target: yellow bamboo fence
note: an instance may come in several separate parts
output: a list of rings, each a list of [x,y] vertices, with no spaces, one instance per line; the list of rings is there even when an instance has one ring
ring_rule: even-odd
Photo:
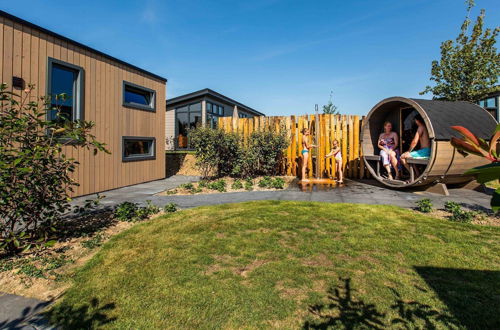
[[[311,132],[309,143],[316,144],[318,148],[313,148],[311,153],[312,157],[309,157],[308,172],[309,177],[331,178],[335,176],[334,157],[325,159],[325,155],[331,151],[333,140],[338,139],[342,155],[344,174],[346,178],[359,179],[368,178],[369,173],[361,159],[360,136],[360,130],[363,118],[355,115],[337,115],[322,114],[318,115],[290,116],[279,116],[244,118],[223,117],[219,118],[219,127],[227,132],[236,132],[240,134],[246,144],[250,135],[256,131],[277,131],[286,130],[289,141],[289,145],[285,152],[283,162],[280,167],[281,175],[300,176],[301,171],[302,129],[307,127]]]

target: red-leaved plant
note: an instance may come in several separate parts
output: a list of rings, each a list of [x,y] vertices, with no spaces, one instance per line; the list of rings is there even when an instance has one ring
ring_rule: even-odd
[[[465,174],[474,175],[479,183],[484,183],[492,181],[496,181],[500,182],[500,159],[497,150],[497,145],[500,138],[500,123],[496,128],[494,133],[489,142],[476,136],[466,128],[461,126],[450,126],[464,137],[462,139],[454,137],[451,138],[451,144],[460,152],[465,156],[468,154],[473,154],[488,159],[491,163],[489,164],[473,168],[465,172]],[[494,192],[491,201],[491,207],[495,212],[500,210],[500,188],[497,188]]]

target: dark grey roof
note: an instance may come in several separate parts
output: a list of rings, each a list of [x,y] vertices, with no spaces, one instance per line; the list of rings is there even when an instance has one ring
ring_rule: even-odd
[[[266,115],[258,111],[232,99],[226,96],[216,92],[208,88],[206,88],[201,90],[179,96],[166,100],[167,107],[176,105],[176,104],[198,98],[206,96],[210,96],[213,98],[226,103],[238,106],[239,107],[258,116],[264,116]]]
[[[4,17],[8,19],[33,29],[35,29],[46,34],[67,42],[77,46],[81,48],[92,52],[96,54],[107,58],[113,61],[150,76],[160,80],[167,81],[167,79],[153,73],[121,60],[97,50],[71,39],[39,26],[15,16],[8,13],[4,11],[0,10],[0,17]]]
[[[487,139],[491,138],[497,123],[491,114],[478,105],[469,102],[461,101],[446,101],[418,99],[412,99],[424,110],[429,118],[434,130],[436,140],[448,140],[451,136],[460,137],[460,134],[450,128],[450,126],[462,126],[468,129],[480,138]]]

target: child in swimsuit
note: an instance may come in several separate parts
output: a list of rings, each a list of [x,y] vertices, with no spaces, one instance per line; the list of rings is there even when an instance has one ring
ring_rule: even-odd
[[[343,183],[343,178],[342,161],[342,157],[341,150],[339,145],[339,141],[337,139],[333,140],[333,148],[330,153],[329,153],[324,157],[326,158],[331,157],[333,156],[335,160],[335,173],[338,179],[338,183]]]
[[[303,182],[305,182],[309,181],[306,177],[306,173],[308,164],[309,154],[309,149],[315,146],[308,143],[308,137],[310,136],[310,132],[308,128],[303,128],[301,132],[302,132],[303,136],[302,141],[302,152],[301,150],[302,158],[302,176],[301,178]]]

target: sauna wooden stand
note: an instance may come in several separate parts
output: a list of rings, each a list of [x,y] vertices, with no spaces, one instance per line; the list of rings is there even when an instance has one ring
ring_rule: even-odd
[[[424,187],[428,191],[448,195],[447,184],[464,184],[472,181],[474,177],[463,174],[470,168],[486,164],[486,160],[480,157],[472,155],[465,157],[458,153],[450,143],[451,137],[460,135],[449,127],[456,125],[466,127],[477,136],[486,140],[490,138],[497,124],[496,120],[484,109],[473,103],[458,101],[454,102],[448,101],[413,99],[401,97],[392,97],[383,100],[375,105],[363,121],[361,129],[361,148],[365,165],[373,177],[384,185],[392,188],[401,189],[413,187]],[[412,137],[411,126],[416,114],[421,114],[427,128],[431,142],[431,154],[429,159],[408,159],[411,169],[409,182],[385,179],[381,174],[381,159],[379,155],[378,138],[383,129],[384,122],[391,122],[400,139],[399,144],[405,152]],[[415,166],[423,167],[419,176],[415,175]],[[477,188],[477,184],[470,184],[465,186],[473,187]]]

